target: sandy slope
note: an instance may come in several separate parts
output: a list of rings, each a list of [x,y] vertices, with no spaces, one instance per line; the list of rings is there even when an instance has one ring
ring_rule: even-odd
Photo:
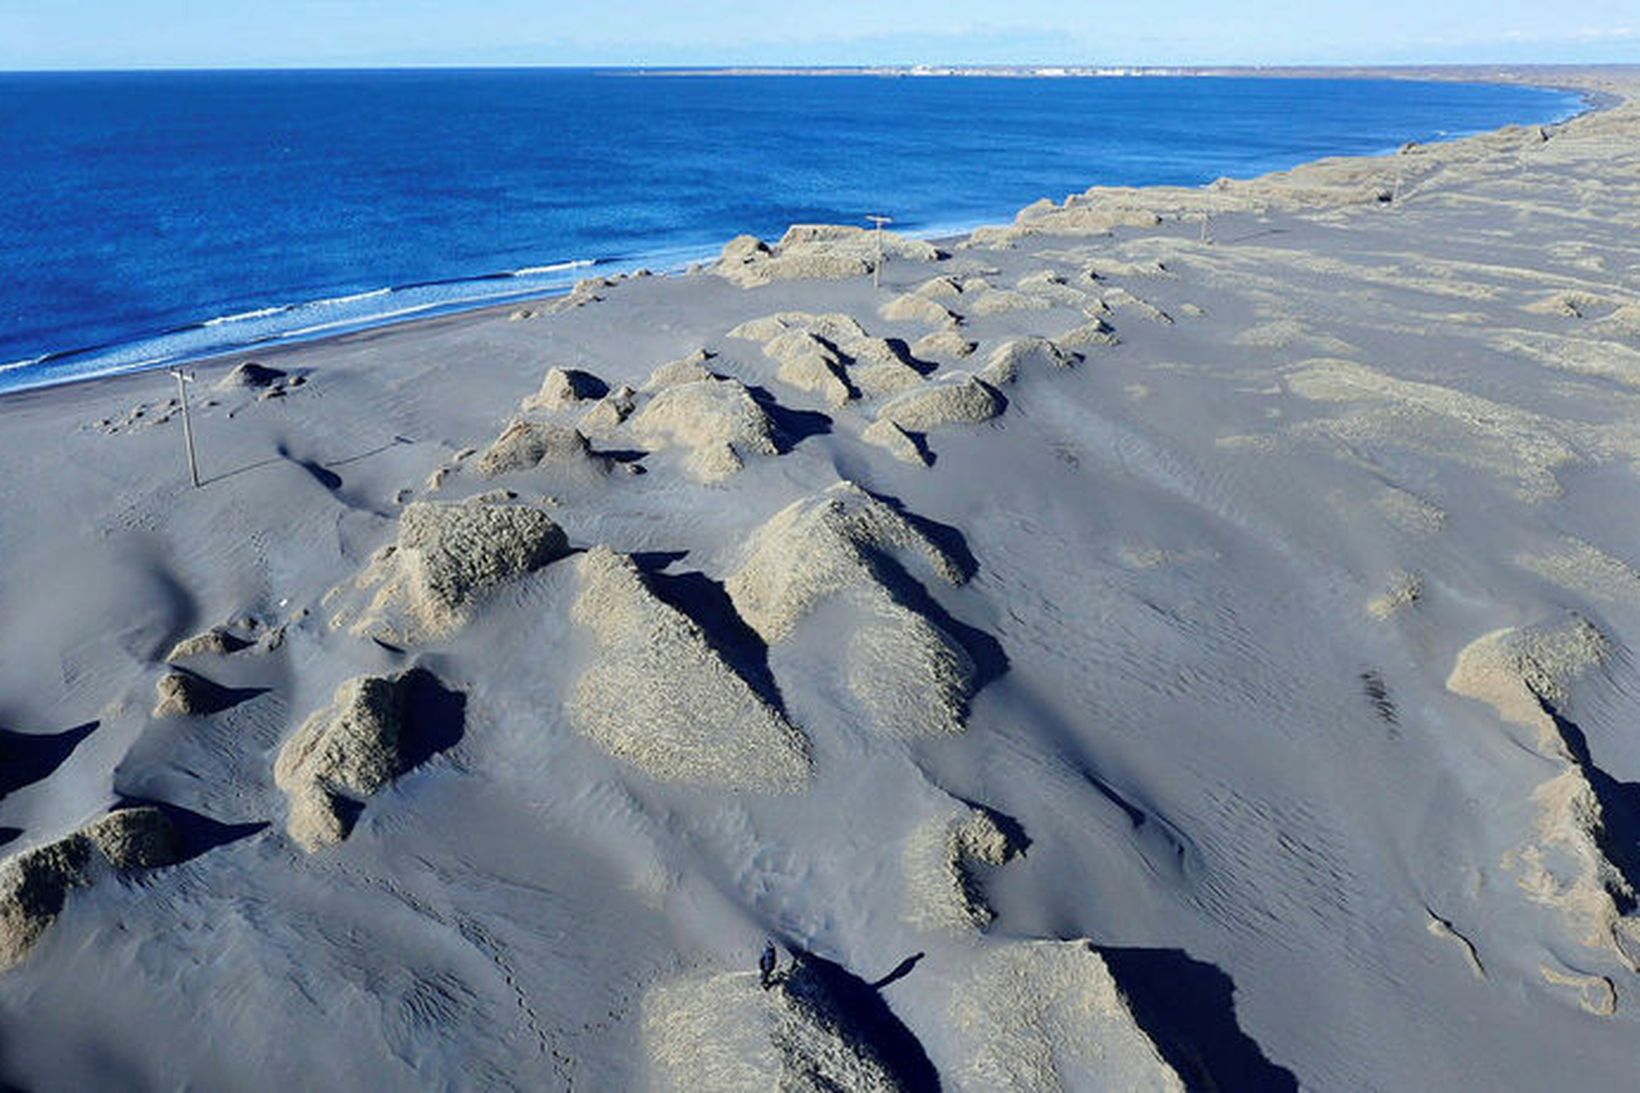
[[[722,1087],[1434,1089],[1632,1086],[1640,999],[1633,904],[1640,879],[1640,690],[1631,647],[1640,633],[1640,106],[1622,105],[1547,132],[1520,130],[1203,190],[1094,191],[933,252],[895,243],[878,293],[860,273],[869,239],[826,229],[733,244],[719,273],[591,284],[551,306],[415,324],[269,355],[274,387],[220,384],[235,361],[200,369],[195,395],[206,487],[187,489],[169,378],[143,375],[0,401],[0,780],[0,925],[21,961],[0,976],[0,1072],[23,1087]],[[89,845],[79,833],[117,805],[159,804],[178,844],[140,869],[23,851]],[[766,937],[782,946],[781,980],[765,993],[752,973]],[[323,838],[293,839],[291,807],[318,799]],[[1625,76],[1581,75],[1620,95]]]

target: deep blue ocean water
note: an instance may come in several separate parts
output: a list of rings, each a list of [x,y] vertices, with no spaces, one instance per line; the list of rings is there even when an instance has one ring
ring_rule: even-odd
[[[564,70],[0,74],[0,391],[535,294],[607,268],[678,268],[744,231],[772,238],[794,221],[858,222],[869,211],[893,215],[896,229],[929,235],[1005,220],[1029,202],[1104,184],[1203,184],[1221,176],[1246,177],[1329,154],[1361,154],[1518,123],[1560,121],[1583,106],[1573,93],[1514,87],[1381,81],[1172,78],[1065,79],[691,76]]]

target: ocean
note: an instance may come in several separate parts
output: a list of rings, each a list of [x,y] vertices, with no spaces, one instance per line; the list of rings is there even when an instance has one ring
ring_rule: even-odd
[[[843,76],[707,76],[580,69],[0,74],[0,393],[537,295],[601,271],[680,269],[743,231],[775,238],[792,222],[860,223],[868,212],[893,216],[895,229],[930,237],[1006,220],[1027,203],[1103,184],[1205,184],[1220,176],[1247,177],[1330,154],[1363,154],[1515,124],[1560,121],[1584,108],[1576,93],[1507,86],[1367,80],[1132,77],[1043,79]]]

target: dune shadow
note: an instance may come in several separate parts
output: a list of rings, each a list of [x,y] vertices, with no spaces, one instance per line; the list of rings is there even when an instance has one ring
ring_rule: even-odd
[[[456,746],[464,738],[467,700],[465,693],[446,688],[438,676],[424,668],[418,667],[411,670],[406,677],[406,716],[400,742],[406,769],[413,769],[440,753]]]
[[[645,450],[637,449],[594,449],[589,453],[595,458],[618,464],[636,464],[648,457],[651,453]]]
[[[941,1087],[939,1075],[919,1041],[879,995],[878,990],[840,965],[799,948],[791,948],[796,963],[783,979],[784,990],[814,1003],[820,1011],[836,1022],[848,1040],[868,1046],[878,1061],[897,1081],[901,1089],[937,1092]],[[917,957],[903,963],[915,965]]]
[[[0,730],[0,799],[21,788],[39,782],[52,774],[63,764],[82,741],[99,727],[100,722],[92,721],[56,734],[29,734]]]
[[[890,337],[885,340],[890,349],[901,362],[924,376],[932,375],[939,367],[938,362],[926,361],[915,356],[907,342],[899,338]]]
[[[657,597],[696,623],[705,634],[708,643],[753,690],[772,707],[784,714],[785,706],[783,696],[769,666],[769,649],[765,640],[741,618],[723,584],[697,571],[675,575],[648,569],[645,574],[647,584]]]
[[[1179,949],[1098,948],[1138,1022],[1189,1089],[1255,1093],[1298,1090],[1298,1082],[1292,1072],[1269,1061],[1261,1047],[1240,1028],[1235,1015],[1233,980],[1217,966],[1193,959]]]
[[[684,560],[689,554],[689,550],[676,550],[674,551],[643,551],[635,552],[630,555],[635,565],[648,576],[666,568],[676,562]]]
[[[785,454],[809,437],[832,433],[832,419],[826,414],[814,411],[796,410],[782,406],[768,390],[759,386],[748,386],[748,392],[774,424],[777,435],[775,443],[780,454]]]
[[[1619,782],[1593,762],[1586,735],[1577,724],[1559,713],[1551,703],[1539,697],[1538,701],[1545,713],[1552,719],[1574,760],[1583,771],[1601,807],[1601,825],[1595,836],[1597,846],[1628,884],[1630,891],[1623,891],[1619,885],[1607,885],[1608,890],[1620,913],[1626,915],[1637,909],[1637,901],[1633,892],[1640,889],[1640,784]]]
[[[899,603],[926,618],[963,647],[974,663],[973,693],[977,692],[1007,673],[1010,663],[1001,643],[986,631],[962,622],[949,614],[929,593],[923,584],[910,574],[898,560],[884,555],[877,555],[875,567],[879,578]]]
[[[965,581],[972,579],[979,569],[979,564],[960,529],[913,512],[896,496],[871,491],[871,495],[891,508],[918,532],[932,542],[956,564]]]

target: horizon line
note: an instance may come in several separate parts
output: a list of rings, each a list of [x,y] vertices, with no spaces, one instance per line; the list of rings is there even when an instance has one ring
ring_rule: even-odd
[[[400,63],[182,64],[107,66],[0,67],[0,74],[10,75],[272,72],[536,71],[658,71],[705,74],[764,73],[904,72],[919,69],[1014,72],[1043,70],[1074,71],[1109,70],[1132,71],[1244,71],[1249,72],[1503,69],[1520,70],[1572,69],[1640,69],[1640,62],[1500,61],[1461,61],[1204,63],[1198,62],[897,62],[800,64],[762,63],[715,64],[573,63],[544,62],[538,63],[462,62]]]

